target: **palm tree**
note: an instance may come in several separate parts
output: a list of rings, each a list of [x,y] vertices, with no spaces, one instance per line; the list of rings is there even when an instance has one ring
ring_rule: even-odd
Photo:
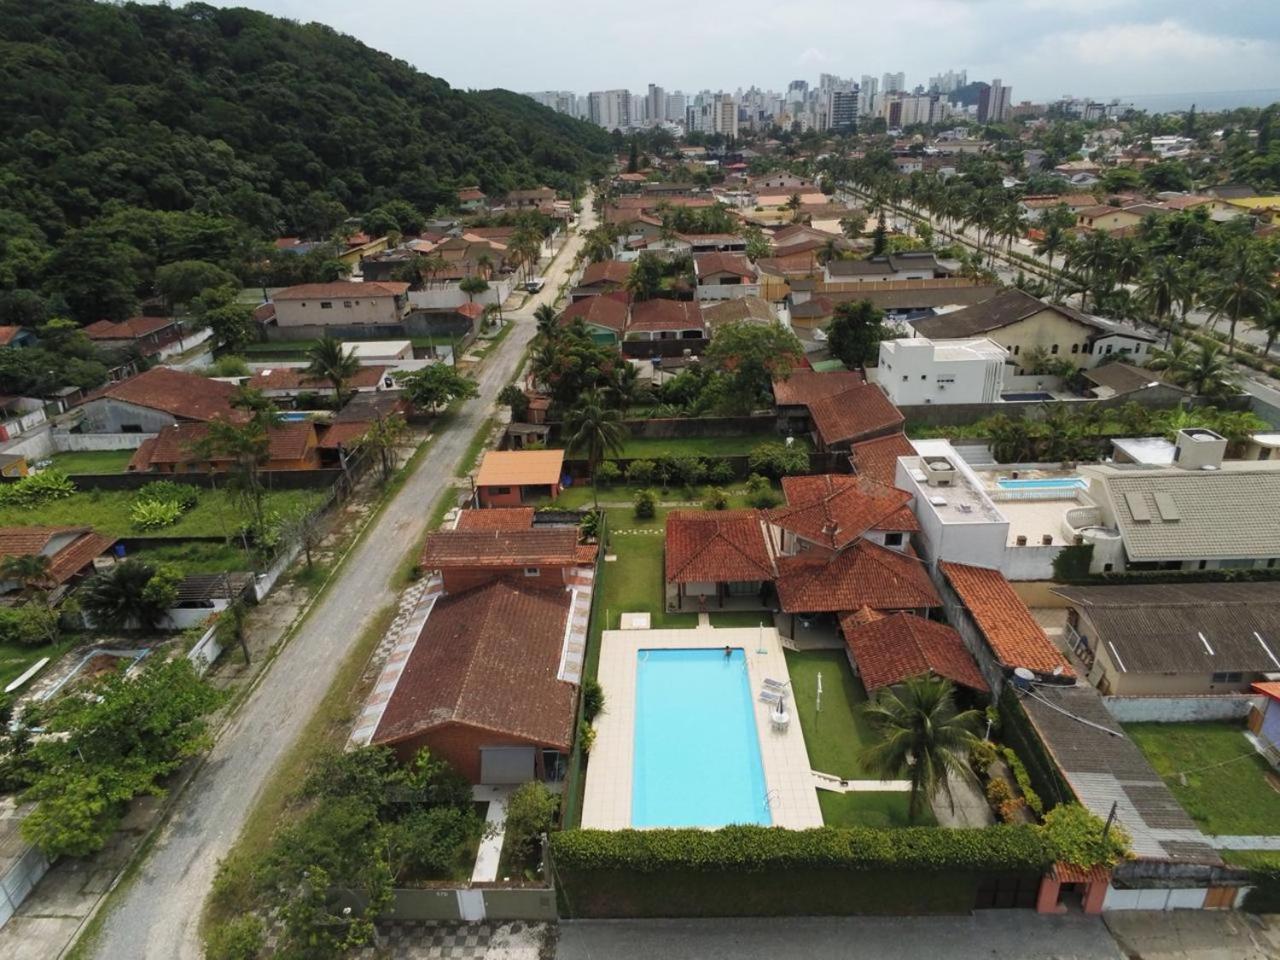
[[[1050,222],[1043,232],[1042,237],[1035,247],[1036,254],[1047,258],[1049,270],[1054,276],[1054,284],[1052,298],[1056,300],[1059,282],[1059,278],[1053,267],[1054,258],[1058,252],[1062,250],[1067,239],[1067,234],[1057,222]]]
[[[1118,283],[1126,284],[1132,281],[1141,271],[1146,261],[1146,252],[1132,237],[1123,237],[1113,244],[1110,266]]]
[[[598,493],[596,481],[596,471],[599,463],[609,454],[620,454],[625,444],[626,431],[621,422],[621,415],[618,410],[607,406],[600,390],[594,389],[584,393],[576,405],[567,412],[564,423],[564,434],[568,450],[585,452],[592,484],[594,505],[598,508]]]
[[[1229,395],[1234,386],[1235,380],[1232,364],[1217,345],[1202,345],[1192,359],[1181,368],[1182,375],[1179,382],[1190,389],[1197,395],[1215,399]]]
[[[799,210],[802,204],[801,198],[798,193],[793,193],[786,203],[786,208],[790,210],[792,214],[792,218],[793,222],[798,219],[799,214]]]
[[[346,384],[359,372],[360,364],[353,350],[349,352],[344,351],[342,343],[332,336],[326,335],[307,353],[309,364],[305,371],[310,375],[327,381],[334,387],[336,409],[343,409],[346,397]]]
[[[1146,272],[1139,280],[1137,291],[1140,301],[1154,319],[1157,326],[1164,324],[1167,317],[1171,321],[1165,325],[1165,344],[1167,348],[1172,338],[1173,328],[1171,316],[1174,306],[1181,294],[1184,275],[1178,260],[1171,256],[1166,256],[1157,261],[1153,268]]]
[[[0,563],[0,579],[20,583],[23,595],[29,598],[36,597],[44,598],[46,592],[57,584],[50,574],[51,561],[49,556],[41,554],[17,554],[6,556]]]
[[[1195,349],[1191,342],[1181,337],[1175,337],[1170,345],[1163,349],[1154,351],[1148,363],[1148,369],[1166,372],[1170,381],[1177,382],[1182,372],[1194,359]]]
[[[538,306],[534,312],[537,334],[549,339],[553,339],[559,330],[555,308],[549,304],[544,303]]]
[[[1269,278],[1267,266],[1255,246],[1244,240],[1234,244],[1225,251],[1217,280],[1210,288],[1208,298],[1213,310],[1214,321],[1225,314],[1229,319],[1229,353],[1234,354],[1236,329],[1239,319],[1259,315],[1265,307]]]
[[[881,739],[864,752],[864,763],[885,779],[907,778],[911,784],[908,815],[914,821],[927,803],[941,792],[955,809],[948,778],[966,779],[972,776],[967,759],[969,749],[975,741],[979,714],[974,710],[956,712],[951,681],[930,675],[922,675],[881,691],[875,700],[864,707],[865,718],[881,733]]]
[[[160,591],[147,589],[156,573],[156,569],[138,560],[129,559],[92,576],[79,591],[82,606],[99,630],[118,631],[134,626],[142,632],[154,631],[165,618],[171,599],[163,597]]]
[[[1255,328],[1267,336],[1264,351],[1264,355],[1270,355],[1274,342],[1280,334],[1280,296],[1272,295],[1267,297],[1265,304],[1253,322]]]
[[[1022,212],[1017,203],[1007,203],[999,212],[999,232],[1006,241],[1007,246],[1006,251],[1008,256],[1012,256],[1012,247],[1015,240],[1024,234],[1026,225]]]
[[[1083,242],[1070,251],[1072,267],[1080,272],[1083,283],[1083,289],[1081,295],[1081,310],[1085,308],[1087,296],[1091,292],[1096,296],[1104,286],[1104,279],[1108,277],[1112,262],[1113,241],[1102,231],[1094,231],[1089,234]]]

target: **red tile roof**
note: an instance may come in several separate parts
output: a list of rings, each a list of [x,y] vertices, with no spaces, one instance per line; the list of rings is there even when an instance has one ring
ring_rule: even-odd
[[[666,518],[665,561],[666,581],[675,583],[761,581],[772,580],[775,575],[772,553],[761,523],[761,514],[756,510],[692,511],[677,510],[669,513]]]
[[[484,307],[471,300],[454,308],[456,312],[473,320],[480,318],[484,312]]]
[[[630,272],[629,264],[615,260],[605,260],[592,263],[587,266],[579,282],[579,286],[589,286],[600,283],[622,285],[626,283]]]
[[[877,384],[866,383],[849,389],[837,395],[817,400],[809,404],[809,412],[816,431],[824,444],[828,446],[846,441],[865,439],[900,429],[906,419]]]
[[[427,570],[455,567],[509,567],[571,565],[577,561],[577,530],[571,527],[552,527],[537,529],[473,530],[440,530],[428,535],[421,557],[421,566]]]
[[[704,324],[698,304],[691,301],[681,301],[659,298],[635,303],[632,305],[628,331],[659,331],[697,329],[704,329]]]
[[[793,613],[839,612],[869,607],[876,610],[896,610],[940,607],[941,601],[923,564],[913,553],[903,553],[861,540],[833,557],[814,551],[778,559],[779,576],[776,585],[782,611]]]
[[[211,457],[197,456],[193,450],[208,436],[209,430],[207,423],[188,423],[172,424],[159,432],[155,438],[144,442],[130,461],[129,471],[147,472],[156,464],[180,464],[194,461],[207,462],[225,462],[234,458],[229,455],[219,455]],[[304,459],[309,448],[315,445],[315,427],[310,421],[281,422],[268,430],[268,461],[295,461]]]
[[[901,612],[872,619],[856,614],[844,614],[840,619],[848,650],[857,664],[864,685],[869,693],[919,675],[932,673],[980,692],[987,692],[989,688],[957,632],[945,624],[929,621],[910,613]]]
[[[756,270],[744,254],[729,252],[710,252],[703,254],[698,254],[694,258],[696,276],[701,277],[722,273],[726,273],[741,277],[756,277]]]
[[[629,312],[629,297],[625,294],[614,294],[610,293],[586,297],[571,304],[561,313],[560,322],[567,325],[580,317],[585,323],[614,331],[621,335],[626,328]]]
[[[459,202],[463,202],[482,201],[486,199],[485,193],[477,189],[464,189],[457,192],[457,197]]]
[[[301,367],[280,367],[257,371],[247,382],[248,387],[261,390],[296,390],[310,392],[333,392],[333,384],[326,378],[309,374]],[[361,366],[353,376],[346,381],[345,390],[377,388],[388,367],[382,366]]]
[[[864,381],[860,372],[846,370],[826,373],[820,373],[807,369],[794,369],[787,379],[774,380],[773,385],[775,401],[778,406],[808,405],[814,401],[841,393],[850,388],[861,385]]]
[[[0,325],[0,345],[7,345],[24,329],[20,326],[12,325]]]
[[[109,384],[85,397],[87,402],[104,397],[167,413],[182,419],[198,421],[206,421],[221,417],[233,420],[245,420],[245,413],[231,407],[230,401],[236,389],[230,384],[167,367],[157,366],[128,379]]]
[[[409,287],[409,283],[388,281],[370,282],[336,281],[328,283],[314,283],[298,285],[279,291],[273,296],[273,300],[349,299],[401,296],[405,295]]]
[[[865,476],[890,486],[895,484],[897,460],[899,456],[913,456],[917,453],[904,433],[900,432],[886,436],[853,444],[850,449],[854,467],[858,475]]]
[[[74,535],[73,539],[50,557],[49,575],[57,585],[64,583],[99,556],[107,552],[117,540],[97,534],[91,527],[22,527],[0,528],[0,558],[12,556],[25,556],[46,553],[54,539],[63,535]]]
[[[400,742],[446,724],[461,724],[565,750],[571,745],[576,700],[575,685],[557,678],[566,618],[570,612],[571,592],[564,590],[539,590],[526,585],[500,580],[437,600],[408,658],[371,741],[380,744]]]
[[[1038,673],[1051,674],[1058,668],[1067,676],[1075,675],[1066,659],[1047,637],[1024,603],[1000,571],[958,563],[943,561],[939,565],[947,580],[967,609],[1000,663],[1009,668],[1024,667]]]
[[[532,528],[534,512],[532,507],[472,509],[463,510],[459,516],[455,529],[466,531],[498,531],[527,530]]]
[[[919,529],[915,516],[907,506],[912,495],[865,477],[824,475],[783,477],[782,482],[786,505],[766,512],[770,522],[808,541],[833,549],[840,549],[872,530],[912,532]]]
[[[177,322],[171,317],[154,317],[138,316],[117,323],[106,320],[99,320],[82,328],[82,332],[92,340],[107,340],[138,339],[173,326]]]
[[[318,446],[325,449],[349,448],[363,437],[368,431],[372,425],[372,421],[348,421],[329,424],[318,430]]]
[[[1280,701],[1280,682],[1272,681],[1267,682],[1256,682],[1251,685],[1251,689],[1264,695],[1274,700]]]

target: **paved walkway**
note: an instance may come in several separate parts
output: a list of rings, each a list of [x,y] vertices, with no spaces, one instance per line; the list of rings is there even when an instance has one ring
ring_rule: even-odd
[[[471,878],[472,883],[488,883],[497,880],[501,854],[505,836],[505,824],[508,801],[513,788],[509,786],[490,786],[474,785],[472,791],[474,801],[488,801],[485,823],[486,829],[478,848],[476,860]]]
[[[817,789],[840,793],[863,792],[905,792],[910,790],[910,781],[902,780],[887,780],[883,781],[854,779],[844,780],[836,776],[816,771],[811,771]]]
[[[1254,835],[1212,835],[1207,838],[1215,849],[1230,849],[1276,851],[1280,851],[1280,836]]]

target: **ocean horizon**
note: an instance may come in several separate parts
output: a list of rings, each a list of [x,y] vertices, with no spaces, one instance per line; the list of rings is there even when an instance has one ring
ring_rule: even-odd
[[[1111,95],[1100,98],[1104,103],[1116,99],[1123,103],[1132,103],[1135,108],[1153,113],[1183,111],[1189,110],[1194,105],[1198,112],[1211,112],[1243,107],[1263,107],[1280,101],[1280,87],[1249,90],[1149,94],[1129,94]]]

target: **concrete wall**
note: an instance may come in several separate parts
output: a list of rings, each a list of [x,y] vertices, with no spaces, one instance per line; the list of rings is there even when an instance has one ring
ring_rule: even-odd
[[[393,323],[399,319],[400,311],[394,296],[381,296],[354,292],[349,295],[351,299],[340,297],[317,298],[304,300],[276,300],[275,304],[277,325],[281,327],[294,327],[312,325],[329,326],[364,326]]]
[[[428,888],[393,888],[391,903],[383,915],[384,919],[403,921],[460,921],[464,919],[551,921],[557,919],[556,894],[554,887],[434,887]],[[482,916],[475,916],[478,909]]]
[[[1244,694],[1194,696],[1103,696],[1103,704],[1116,720],[1123,723],[1138,722],[1244,721],[1252,707],[1263,698]]]
[[[490,279],[488,290],[471,298],[464,292],[460,290],[457,283],[434,285],[424,289],[409,291],[408,298],[412,308],[453,308],[469,302],[469,299],[482,306],[490,304],[501,304],[510,296],[515,285],[515,277],[507,277],[500,279]]]
[[[750,296],[760,296],[760,283],[748,283],[726,284],[707,283],[697,285],[696,297],[697,301],[720,301]]]
[[[25,844],[25,841],[17,840],[22,846],[22,853],[13,860],[9,868],[0,879],[0,927],[4,926],[50,867],[50,862],[37,848]]]
[[[1053,579],[1053,562],[1063,548],[1063,543],[1050,546],[1037,545],[1019,546],[1006,546],[1000,568],[1005,577],[1011,581],[1041,581]]]
[[[154,438],[155,433],[72,433],[55,430],[51,432],[52,449],[56,452],[118,450],[136,450],[144,440]]]
[[[116,434],[127,432],[154,434],[177,422],[175,417],[171,414],[132,404],[110,397],[101,397],[82,405],[84,429],[93,433]],[[131,427],[129,431],[124,430],[126,426]]]

